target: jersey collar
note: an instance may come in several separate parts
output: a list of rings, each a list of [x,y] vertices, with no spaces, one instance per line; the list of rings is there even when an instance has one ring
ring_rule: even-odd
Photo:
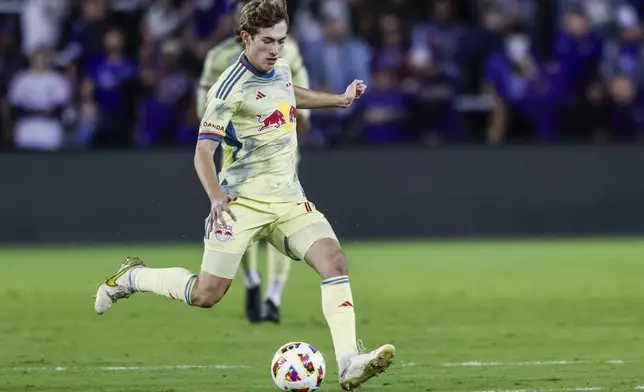
[[[250,71],[256,76],[262,78],[270,78],[274,76],[275,72],[275,68],[273,66],[273,69],[269,72],[263,72],[257,68],[249,62],[245,55],[245,53],[240,54],[240,58],[239,62],[242,64]]]

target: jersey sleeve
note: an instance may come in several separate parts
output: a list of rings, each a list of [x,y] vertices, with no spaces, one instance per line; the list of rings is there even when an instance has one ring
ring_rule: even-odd
[[[239,92],[234,88],[229,94],[216,94],[217,87],[225,81],[221,78],[213,87],[208,95],[207,102],[205,106],[205,111],[199,129],[198,140],[211,140],[220,142],[225,138],[227,129],[231,121],[233,116],[239,105]]]

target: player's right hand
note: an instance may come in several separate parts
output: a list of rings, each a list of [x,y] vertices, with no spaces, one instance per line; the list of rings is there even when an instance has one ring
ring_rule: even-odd
[[[343,96],[347,103],[347,107],[351,106],[355,99],[359,99],[366,91],[367,87],[363,80],[354,80],[347,88]]]
[[[237,199],[237,197],[226,194],[222,194],[222,195],[211,200],[211,204],[210,223],[211,228],[217,228],[221,226],[228,226],[224,216],[224,212],[228,214],[232,218],[233,222],[237,220],[235,215],[230,208],[229,203]]]

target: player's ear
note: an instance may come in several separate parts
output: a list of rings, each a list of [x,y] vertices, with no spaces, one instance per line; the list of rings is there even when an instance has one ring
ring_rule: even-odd
[[[242,42],[246,45],[248,45],[250,40],[250,37],[248,33],[244,31],[241,32],[241,36]]]

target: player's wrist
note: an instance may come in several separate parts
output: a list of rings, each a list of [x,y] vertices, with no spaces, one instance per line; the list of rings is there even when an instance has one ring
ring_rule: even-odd
[[[209,194],[209,198],[211,203],[213,203],[219,201],[220,201],[226,198],[226,194],[222,191],[217,191]]]
[[[351,99],[344,94],[340,95],[338,95],[337,98],[336,106],[340,108],[348,108],[351,104]]]

